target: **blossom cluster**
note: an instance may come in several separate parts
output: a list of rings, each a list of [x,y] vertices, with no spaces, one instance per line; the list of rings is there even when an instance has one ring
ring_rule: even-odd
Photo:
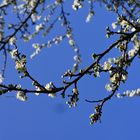
[[[98,121],[100,121],[101,113],[102,113],[101,110],[101,105],[97,105],[95,108],[95,113],[93,113],[89,116],[90,120],[90,124],[93,124],[97,122]]]
[[[45,87],[47,91],[51,91],[55,88],[55,84],[54,86],[53,82],[49,82],[48,85],[47,83]],[[56,93],[54,93],[50,92],[49,94],[48,92],[48,96],[52,98],[56,97],[57,96]]]
[[[122,93],[124,94],[117,93],[117,95],[115,95],[119,98],[128,97],[140,96],[140,88],[137,89],[129,91],[131,90],[128,90],[124,92]]]
[[[16,95],[16,98],[21,101],[26,101],[27,99],[26,93],[22,91],[18,91]]]
[[[79,96],[78,89],[77,88],[73,88],[72,92],[73,94],[72,95],[68,95],[69,98],[70,96],[70,100],[66,102],[66,105],[67,103],[70,108],[72,107],[76,107],[77,105],[78,99],[79,101],[78,94]]]
[[[16,97],[17,99],[24,102],[25,100],[26,102],[28,98],[25,91],[21,90],[22,88],[20,84],[18,85],[14,85],[16,86],[12,85],[8,86],[11,88],[14,87],[18,89],[20,90],[18,92],[17,90]]]
[[[93,0],[88,0],[89,5],[90,7],[88,15],[86,18],[86,22],[90,22],[93,17],[95,13],[93,7]]]
[[[77,10],[83,7],[83,1],[85,0],[74,0],[72,7],[74,10]]]
[[[65,37],[65,36],[60,35],[55,37],[51,40],[50,40],[46,43],[41,44],[37,43],[33,43],[32,46],[35,50],[35,52],[29,56],[32,58],[35,57],[41,50],[41,49],[46,47],[49,48],[54,44],[58,45]]]

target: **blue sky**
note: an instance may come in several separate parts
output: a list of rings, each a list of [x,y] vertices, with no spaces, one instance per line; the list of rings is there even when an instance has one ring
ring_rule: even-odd
[[[44,140],[48,139],[55,140],[65,140],[78,139],[83,140],[96,139],[100,140],[104,139],[111,140],[125,139],[130,140],[135,139],[135,140],[139,139],[139,131],[140,127],[138,123],[140,117],[139,104],[140,106],[139,97],[133,98],[118,99],[114,97],[112,100],[104,105],[102,117],[102,122],[94,125],[90,125],[88,116],[94,111],[94,104],[90,104],[84,101],[86,99],[97,99],[105,96],[110,93],[104,90],[104,86],[108,81],[107,76],[103,74],[101,78],[85,77],[79,82],[80,100],[76,108],[69,109],[64,100],[59,97],[52,99],[45,95],[36,96],[34,95],[29,95],[29,99],[27,102],[23,102],[16,100],[14,92],[0,97],[0,110],[1,118],[0,133],[1,131],[0,139],[5,140]],[[105,27],[115,21],[116,18],[114,14],[106,11],[103,7],[95,6],[96,13],[92,23],[85,23],[87,9],[82,9],[70,17],[72,26],[73,26],[75,38],[80,48],[82,56],[82,62],[81,67],[85,67],[92,63],[91,55],[93,51],[100,52],[104,50],[107,46],[113,42],[114,38],[109,40],[105,36]],[[67,69],[72,67],[74,53],[66,41],[65,41],[58,46],[54,46],[51,48],[42,50],[39,55],[28,63],[28,68],[32,75],[44,85],[50,81],[54,81],[59,86],[61,82],[61,76]],[[139,87],[139,80],[138,76],[140,69],[137,62],[134,62],[131,69],[129,69],[129,77],[126,85],[122,85],[120,91],[122,92],[127,89],[134,89]],[[17,75],[14,69],[13,62],[9,60],[7,67],[7,77],[9,77],[6,83],[17,82]],[[19,43],[25,52],[32,53],[33,50],[30,43],[24,45]],[[18,81],[25,87],[30,87],[31,85],[29,80],[22,81]],[[59,31],[59,27],[53,32],[52,36]],[[41,38],[36,38],[36,41],[41,42]]]

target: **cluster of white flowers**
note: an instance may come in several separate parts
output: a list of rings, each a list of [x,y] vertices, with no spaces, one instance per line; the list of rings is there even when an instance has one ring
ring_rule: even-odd
[[[57,44],[58,44],[63,40],[64,36],[59,35],[61,36],[56,36],[56,37],[52,39],[52,41],[47,43],[47,45],[49,48],[52,43]]]
[[[54,98],[58,95],[55,93],[49,93],[48,96],[52,98]]]
[[[45,90],[52,91],[53,87],[54,89],[54,84],[52,82],[48,82],[50,83],[46,84],[45,88],[47,89]],[[52,98],[56,97],[58,95],[55,93],[48,93],[48,96]]]
[[[68,101],[66,103],[69,107],[70,108],[78,106],[77,105],[76,101],[77,103],[76,99]]]
[[[78,106],[77,105],[75,100],[71,101],[67,101],[66,103],[69,107],[70,108]]]
[[[114,90],[116,88],[112,85],[114,84],[106,84],[105,87],[106,90],[110,92]]]
[[[25,4],[26,3],[21,3],[21,4],[18,5],[18,4],[13,7],[14,12],[18,13],[17,12],[20,14],[22,14],[26,11]]]
[[[73,38],[72,29],[70,27],[67,31],[66,36],[69,40],[69,44],[72,46],[75,46],[76,45],[74,39]]]
[[[32,21],[35,22],[36,22],[36,21],[41,19],[41,16],[36,13],[33,13],[31,16]]]
[[[132,57],[139,51],[140,47],[140,40],[138,40],[134,41],[135,45],[134,43],[134,48],[128,51],[128,56],[131,58]]]
[[[112,83],[115,83],[119,81],[120,75],[117,73],[115,73],[110,79],[111,84]],[[121,77],[121,81],[126,81],[127,79],[127,75],[126,74],[122,74]]]
[[[78,55],[76,55],[73,57],[75,61],[81,62],[81,60]]]
[[[45,90],[51,91],[53,87],[54,87],[52,82],[48,82],[50,83],[47,83],[45,87],[47,89]]]
[[[128,26],[129,28],[129,23],[125,20],[120,20],[120,25],[123,27]]]
[[[68,28],[67,31],[66,35],[68,39],[69,37],[69,39],[73,36],[72,32],[72,29],[70,28]]]
[[[34,43],[33,42],[32,47],[35,48],[35,52],[31,55],[29,56],[32,58],[38,54],[41,50],[41,48],[45,46],[45,44]]]
[[[77,105],[77,101],[79,100],[78,95],[79,95],[78,90],[77,88],[73,88],[72,93],[74,94],[69,96],[71,97],[69,101],[66,102],[66,103],[69,107],[70,108],[78,106]]]
[[[19,53],[17,48],[10,51],[11,58],[15,61],[15,69],[19,72],[17,73],[22,73],[26,72],[26,67],[25,67],[27,60],[26,61],[26,56]]]
[[[115,73],[111,78],[110,76],[110,81],[111,83],[115,83],[118,82],[120,75],[117,73]]]
[[[39,31],[44,29],[44,25],[45,24],[41,23],[37,25],[36,25],[35,29],[37,34]]]
[[[15,35],[13,38],[12,36],[9,40],[9,44],[11,45],[14,45],[15,44],[17,39],[16,39]]]
[[[129,49],[128,55],[129,57],[133,57],[137,52],[135,49],[131,49],[130,51]]]
[[[11,56],[14,60],[18,54],[18,50],[16,49],[12,49],[14,50],[10,51]]]
[[[36,51],[32,54],[31,55],[30,57],[32,58],[36,56],[41,50],[42,48],[46,47],[50,48],[53,44],[57,44],[56,45],[60,43],[64,38],[64,36],[60,35],[53,38],[53,39],[48,41],[48,42],[44,44],[45,43],[41,44],[37,43],[33,43],[32,46],[35,50]]]
[[[32,0],[29,2],[29,6],[31,10],[32,9],[36,6],[37,2],[37,0]]]
[[[114,58],[108,58],[108,60],[104,62],[103,67],[102,65],[103,69],[103,70],[107,70],[111,73],[110,69],[112,68],[113,64],[115,64],[119,63],[119,58],[112,57]]]
[[[72,29],[70,26],[67,30],[66,37],[67,37],[69,41],[69,45],[73,47],[74,51],[76,54],[73,58],[74,58],[75,62],[73,65],[73,72],[76,72],[78,69],[79,65],[81,62],[81,57],[79,52],[79,48],[78,48],[73,36]]]
[[[118,65],[116,66],[120,67],[122,63],[121,62],[121,58],[119,57],[117,58],[108,58],[108,60],[104,62],[104,65],[102,66],[103,70],[105,70],[109,72],[110,76],[110,83],[105,85],[105,89],[110,92],[114,90],[119,83],[119,82],[123,81],[121,82],[125,82],[127,79],[127,73],[128,72],[124,71],[121,73],[120,74],[117,70],[113,69],[116,68],[112,66]]]
[[[27,99],[26,93],[22,91],[18,91],[16,95],[16,98],[21,101],[26,101]]]
[[[97,105],[95,108],[95,113],[93,113],[89,116],[90,120],[90,124],[93,124],[100,120],[101,114],[102,113],[101,110],[101,105]]]
[[[103,67],[104,70],[110,70],[112,66],[112,65],[109,61],[105,61]]]
[[[113,22],[112,24],[112,28],[115,29],[118,27],[121,27],[120,29],[118,28],[118,33],[121,32],[132,32],[136,31],[135,25],[140,23],[140,19],[138,18],[135,22],[134,20],[130,20],[122,16],[123,17],[118,16],[120,17],[117,17],[117,21]]]
[[[111,83],[110,84],[106,84],[105,87],[106,90],[110,92],[114,90],[118,84],[119,81],[125,82],[127,79],[127,74],[122,74],[120,75],[119,73],[115,73],[110,77],[110,81]],[[120,80],[120,78],[121,78],[121,79]]]
[[[40,12],[36,10],[32,12],[31,17],[32,23],[35,23],[32,25],[35,25],[35,31],[33,33],[27,34],[27,32],[23,33],[25,32],[22,33],[22,38],[25,42],[29,41],[35,37],[35,36],[39,34],[40,31],[45,30],[45,26],[46,24],[50,19],[54,13],[55,9],[62,1],[63,0],[58,0],[56,1],[51,4],[44,5],[44,6],[41,10],[43,11],[41,12]],[[21,0],[23,1],[17,1],[17,4],[12,6],[14,7],[14,13],[19,14],[20,14],[19,16],[26,13],[25,10],[29,12],[29,11],[33,11],[31,10],[36,6],[37,2],[38,2],[39,5],[44,2],[44,0],[36,1],[38,0],[29,0],[31,1],[25,0]],[[46,15],[40,15],[46,10],[47,10],[50,12]],[[43,35],[47,35],[47,31],[45,31]],[[14,25],[13,25],[9,28],[12,29],[13,29]],[[12,44],[12,40],[10,44],[12,45],[17,42],[14,42]],[[42,20],[42,22],[38,22],[40,21]]]
[[[75,46],[75,42],[72,38],[71,40],[70,38],[69,43],[71,46]]]
[[[21,90],[17,91],[16,96],[17,99],[21,101],[26,101],[27,99],[26,93],[23,91],[19,91]],[[17,90],[18,89],[21,89],[21,85],[19,84],[20,85],[16,85]]]
[[[112,24],[112,28],[115,29],[117,28],[118,23],[117,22],[113,22]]]
[[[22,37],[25,42],[27,42],[31,40],[34,36],[34,34],[29,35],[27,34],[23,34],[23,36]]]
[[[26,69],[25,65],[26,63],[26,57],[22,57],[18,60],[15,60],[15,69],[19,71],[20,72],[24,72]]]
[[[83,0],[74,0],[72,7],[74,10],[77,10],[83,7]]]
[[[75,61],[75,63],[73,65],[73,73],[74,73],[78,70],[79,66],[79,65],[81,62],[81,57],[79,53],[79,48],[75,47],[74,50],[74,52],[77,54],[73,57]]]
[[[38,86],[35,86],[36,90],[37,91],[42,91],[42,88]],[[41,94],[37,92],[34,94],[37,96],[38,96]]]
[[[110,74],[112,73],[111,68],[115,65],[120,66],[121,64],[121,57],[115,57],[117,58],[114,57],[112,58],[108,58],[108,60],[104,62],[103,67],[102,65],[103,69],[104,70],[108,70]],[[120,46],[119,45],[119,47],[120,47]]]
[[[38,43],[34,43],[33,42],[32,47],[38,50],[39,49],[40,51],[40,44]]]
[[[72,92],[75,94],[78,94],[78,89],[77,88],[73,88]]]
[[[115,29],[119,26],[121,26],[123,32],[127,32],[130,31],[134,32],[136,29],[133,27],[132,26],[129,22],[120,17],[118,17],[116,22],[113,22],[112,24],[112,28]],[[132,21],[131,21],[132,23],[134,22]],[[120,30],[117,31],[120,32]]]
[[[99,64],[95,65],[93,69],[94,73],[95,78],[96,77],[100,77],[100,74],[101,66],[102,65]]]
[[[128,90],[124,92],[123,93],[123,94],[118,93],[116,96],[119,98],[122,98],[126,96],[129,97],[140,96],[140,88],[139,88],[135,90],[130,90],[132,91]]]

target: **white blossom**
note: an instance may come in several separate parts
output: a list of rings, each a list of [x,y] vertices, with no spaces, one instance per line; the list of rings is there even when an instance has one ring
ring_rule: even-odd
[[[113,22],[112,24],[112,28],[115,29],[117,28],[117,22]]]
[[[71,32],[67,32],[66,34],[67,38],[71,38],[72,37],[72,33]]]
[[[35,85],[36,91],[41,91],[42,89],[40,87],[36,86]],[[36,92],[35,95],[38,96],[41,94],[38,92]]]
[[[32,8],[34,8],[36,6],[36,2],[38,1],[35,0],[31,0],[29,4],[31,7]]]
[[[126,20],[122,20],[120,23],[120,25],[124,27],[124,26],[129,25],[127,21]]]
[[[16,42],[16,37],[11,37],[9,40],[9,44],[12,45],[14,45]]]
[[[52,98],[55,98],[57,96],[56,93],[49,93],[48,96]]]
[[[25,92],[21,91],[18,91],[16,95],[16,98],[20,100],[21,101],[26,101],[27,100],[27,96],[26,96]]]
[[[58,36],[54,38],[53,39],[52,41],[56,44],[58,44],[63,40],[63,36]]]
[[[110,63],[111,64],[116,62],[116,58],[108,58],[108,63]]]
[[[137,51],[139,51],[140,47],[140,40],[136,39],[138,40],[134,40],[134,49]]]
[[[40,23],[42,24],[36,25],[35,29],[36,31],[37,32],[38,32],[43,29],[44,29],[44,24]]]
[[[133,57],[136,53],[136,50],[135,49],[131,49],[130,51],[129,49],[128,55],[129,57]]]
[[[71,40],[70,38],[69,43],[71,46],[75,46],[75,42],[72,38]]]
[[[124,81],[128,80],[127,79],[127,75],[126,74],[122,74],[121,80]]]
[[[109,61],[105,61],[103,67],[104,70],[110,70],[112,66],[110,62]]]
[[[26,58],[21,58],[20,60],[16,60],[15,62],[16,66],[15,64],[15,69],[16,69],[21,72],[24,72],[26,70],[25,66],[26,62]]]
[[[16,58],[17,54],[18,54],[18,50],[16,49],[14,49],[11,51],[10,52],[12,58]]]
[[[46,84],[45,88],[47,89],[45,90],[51,91],[53,87],[54,87],[52,82],[48,82],[50,83]]]
[[[72,7],[74,10],[77,10],[83,7],[83,4],[82,0],[74,0]]]
[[[77,88],[73,88],[72,92],[76,94],[78,94],[78,92]]]
[[[27,42],[33,38],[33,35],[29,35],[25,34],[23,35],[23,39],[26,43]]]
[[[42,45],[41,45],[38,43],[34,43],[33,42],[32,47],[35,48],[35,52],[32,54],[30,56],[31,59],[34,57],[41,51]]]
[[[45,90],[52,91],[53,87],[54,89],[54,84],[52,82],[48,82],[50,83],[46,84],[45,88],[47,89]],[[57,96],[56,93],[48,93],[48,96],[52,98],[53,98]]]
[[[112,85],[110,84],[106,84],[105,87],[106,90],[110,92],[114,89]]]
[[[41,15],[40,17],[37,13],[33,13],[31,17],[33,22],[37,22],[36,21],[41,19]]]
[[[118,97],[116,98],[122,98],[126,96],[127,97],[129,97],[140,96],[140,88],[133,90],[129,91],[131,90],[125,90],[127,91],[123,92],[123,94],[118,93],[116,96]]]
[[[137,30],[134,28],[131,29],[132,33],[133,32]]]
[[[114,83],[118,82],[120,75],[117,73],[116,73],[110,78],[110,82]]]

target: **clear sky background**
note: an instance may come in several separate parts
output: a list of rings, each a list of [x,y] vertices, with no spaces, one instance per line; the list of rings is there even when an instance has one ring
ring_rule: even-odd
[[[91,104],[84,101],[86,99],[99,99],[109,94],[105,89],[104,86],[109,81],[106,75],[102,74],[101,77],[96,79],[91,76],[84,77],[79,83],[80,100],[77,107],[71,109],[65,104],[66,100],[62,100],[59,96],[53,100],[46,95],[35,96],[30,94],[27,102],[21,102],[15,98],[15,93],[11,93],[0,97],[0,137],[1,140],[51,140],[83,140],[88,139],[101,140],[105,139],[106,140],[139,140],[139,133],[140,127],[139,123],[140,113],[139,109],[140,101],[139,103],[140,97],[132,98],[118,99],[114,97],[112,100],[106,103],[103,109],[102,122],[94,125],[90,125],[89,115],[94,111],[94,104]],[[114,38],[109,40],[105,36],[105,27],[109,25],[116,20],[115,14],[106,11],[104,7],[97,5],[95,7],[96,13],[91,23],[85,23],[86,16],[88,12],[86,8],[81,10],[74,14],[74,10],[70,17],[72,26],[74,30],[75,38],[80,48],[82,56],[82,62],[81,67],[85,67],[92,63],[91,55],[93,51],[100,52],[106,49],[107,46],[113,42]],[[43,49],[39,55],[28,63],[28,68],[32,75],[44,85],[50,81],[53,81],[57,86],[61,85],[61,76],[67,69],[72,67],[74,54],[66,40],[58,46],[54,46],[49,49]],[[138,63],[134,62],[131,69],[129,69],[129,78],[125,85],[121,86],[120,93],[128,89],[134,89],[139,87],[139,74],[140,68]],[[5,83],[18,82],[13,63],[10,59],[7,66],[6,76],[9,77]],[[19,42],[19,45],[23,48],[23,52],[28,52],[30,55],[33,51],[30,44],[23,44]],[[25,87],[29,87],[32,85],[28,79],[24,81],[18,81]],[[60,29],[59,25],[52,33],[50,38],[55,36]],[[41,42],[42,38],[36,38],[36,42]]]

